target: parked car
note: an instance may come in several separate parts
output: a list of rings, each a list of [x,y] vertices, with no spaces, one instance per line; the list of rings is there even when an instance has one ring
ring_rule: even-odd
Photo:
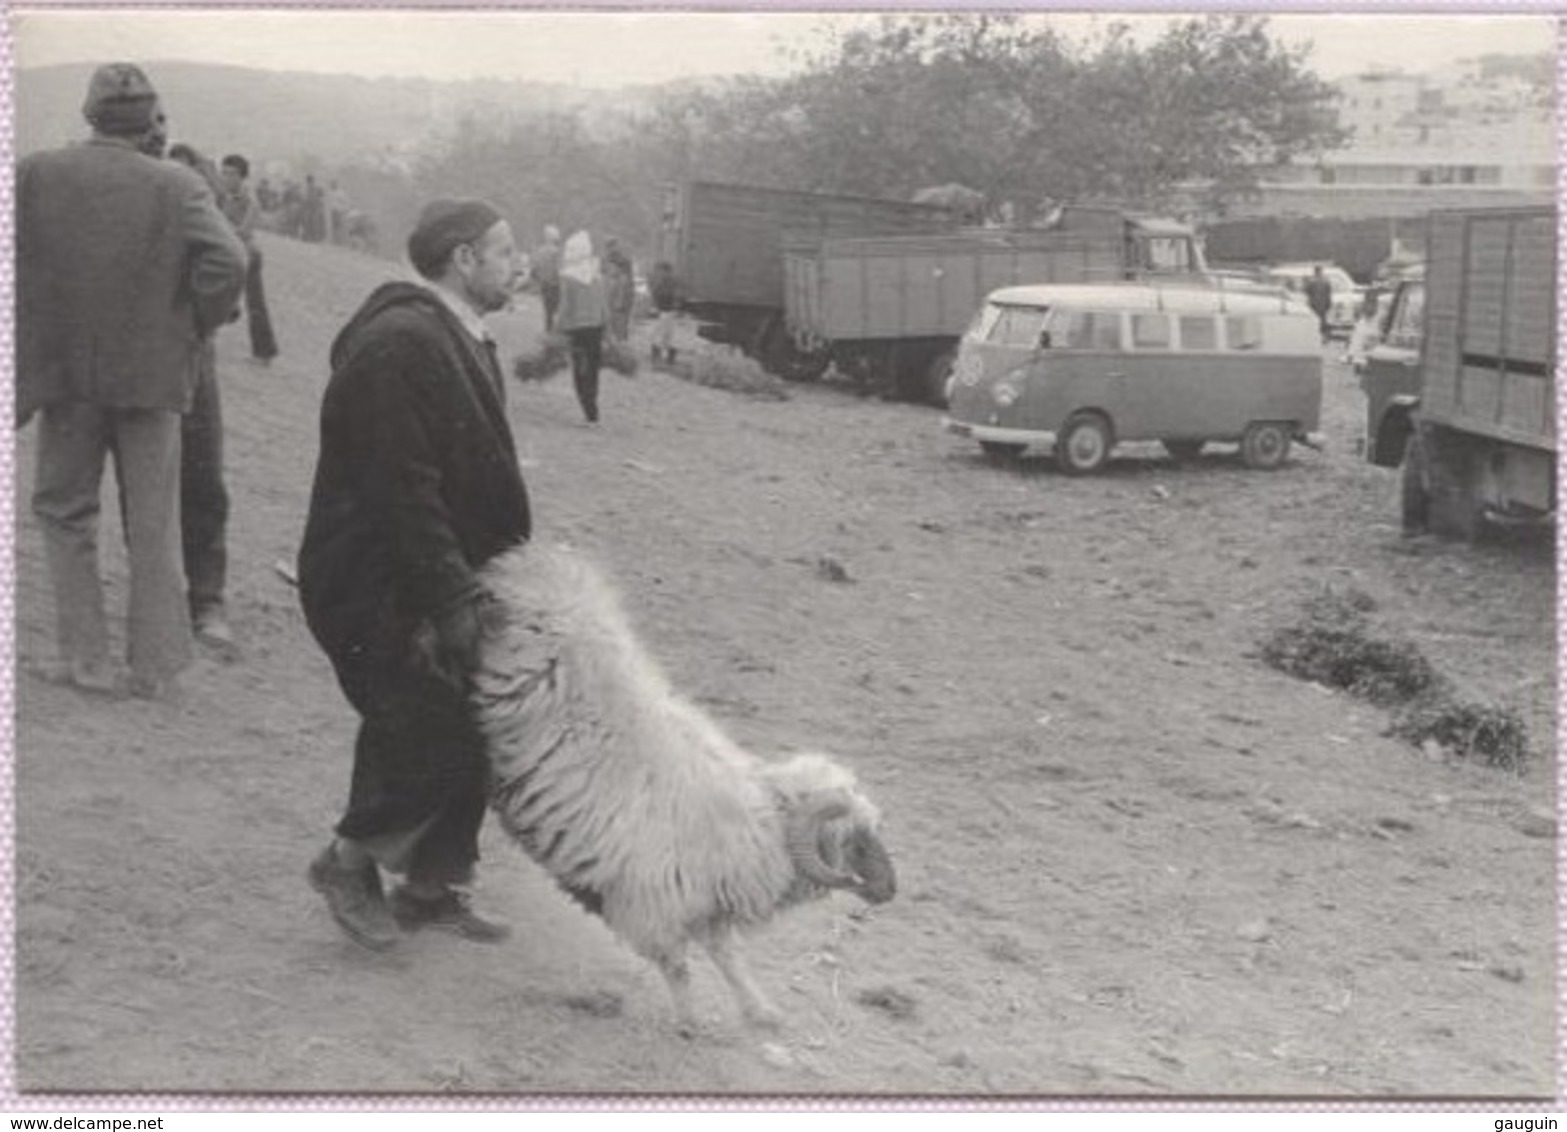
[[[1319,424],[1323,365],[1317,317],[1282,291],[1246,294],[1215,289],[1123,283],[1011,287],[992,292],[962,339],[954,368],[946,430],[977,442],[988,456],[1011,459],[1033,444],[1050,443],[1061,470],[1075,475],[1102,468],[1118,441],[1159,440],[1176,460],[1194,459],[1207,441],[1238,442],[1246,466],[1273,469],[1286,460],[1292,440],[1307,439]]]
[[[1322,263],[1323,273],[1328,280],[1332,291],[1332,303],[1328,315],[1328,325],[1331,335],[1347,338],[1357,318],[1363,298],[1364,288],[1354,282],[1353,278],[1342,268],[1330,263]],[[1282,285],[1293,292],[1304,295],[1306,282],[1311,278],[1317,264],[1313,262],[1278,264],[1266,270],[1263,279]]]

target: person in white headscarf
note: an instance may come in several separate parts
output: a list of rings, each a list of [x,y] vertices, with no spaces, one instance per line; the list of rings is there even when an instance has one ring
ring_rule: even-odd
[[[598,391],[607,308],[604,284],[597,260],[593,254],[590,236],[586,231],[578,231],[566,239],[562,252],[560,305],[556,313],[555,328],[566,335],[569,341],[574,387],[582,410],[589,424],[599,420]]]

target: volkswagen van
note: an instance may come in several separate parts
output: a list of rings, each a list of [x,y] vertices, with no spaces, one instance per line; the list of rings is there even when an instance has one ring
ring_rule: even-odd
[[[1322,352],[1316,317],[1300,300],[1281,290],[1236,292],[1212,288],[1114,284],[1013,286],[991,293],[960,341],[944,428],[978,442],[987,455],[1014,457],[1032,445],[1053,444],[1055,460],[1065,472],[1082,475],[1102,468],[1118,441],[1159,440],[1175,459],[1193,459],[1208,441],[1238,442],[1246,466],[1271,469],[1285,462],[1293,440],[1307,441],[1319,425],[1322,390]]]

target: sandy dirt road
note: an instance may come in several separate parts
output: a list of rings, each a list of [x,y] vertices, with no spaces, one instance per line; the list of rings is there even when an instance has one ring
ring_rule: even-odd
[[[1476,548],[1399,537],[1393,478],[1356,457],[1361,396],[1341,364],[1327,366],[1326,450],[1299,450],[1279,473],[1251,473],[1222,451],[1178,467],[1152,447],[1127,453],[1102,476],[1069,480],[1038,459],[1000,467],[940,429],[934,410],[857,398],[831,387],[792,387],[788,401],[764,402],[651,373],[606,377],[603,426],[581,428],[566,377],[510,390],[540,538],[573,540],[599,557],[673,681],[760,754],[823,746],[852,766],[881,807],[902,883],[897,901],[870,912],[841,897],[797,911],[751,941],[754,965],[789,1017],[780,1034],[745,1031],[713,971],[696,972],[703,1037],[677,1040],[661,980],[486,826],[479,900],[519,929],[504,948],[420,935],[389,957],[362,953],[340,935],[302,876],[345,798],[353,719],[273,562],[292,559],[303,525],[330,337],[387,268],[343,251],[268,240],[266,264],[285,354],[270,370],[249,366],[238,329],[220,345],[233,511],[231,600],[243,656],[196,666],[181,706],[96,702],[19,674],[16,693],[16,1077],[22,1090],[525,1095],[594,1093],[1243,1096],[1548,1096],[1553,1092],[1555,563],[1548,538]],[[1465,689],[1516,706],[1530,724],[1537,756],[1522,776],[1448,759],[1389,738],[1386,712],[1264,667],[1257,645],[1326,584],[1368,596],[1376,625],[1410,639]],[[50,602],[38,535],[27,512],[32,435],[18,434],[16,638],[21,667],[49,651]],[[525,348],[539,321],[532,300],[497,323],[508,350]],[[105,565],[118,604],[126,576],[112,507],[106,508]]]

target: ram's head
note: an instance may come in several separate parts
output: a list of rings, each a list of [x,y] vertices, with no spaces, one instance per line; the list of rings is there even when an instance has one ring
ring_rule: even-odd
[[[793,866],[802,878],[821,888],[849,890],[870,903],[885,903],[896,894],[896,873],[889,854],[879,835],[879,812],[858,790],[851,773],[823,755],[800,755],[777,768],[772,778],[785,796],[785,840]]]

